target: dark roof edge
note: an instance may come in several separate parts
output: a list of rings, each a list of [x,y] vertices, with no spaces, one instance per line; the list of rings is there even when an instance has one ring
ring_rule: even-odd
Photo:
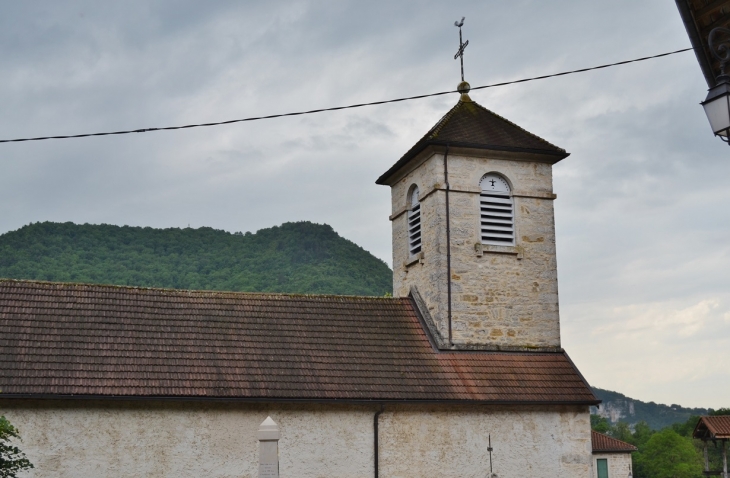
[[[638,451],[638,447],[633,450],[625,449],[609,449],[593,450],[592,453],[593,454],[616,453],[632,453]]]
[[[585,400],[573,401],[521,401],[499,400],[475,400],[461,399],[457,400],[439,399],[331,399],[305,398],[225,397],[177,396],[145,396],[97,395],[11,394],[1,393],[0,401],[16,399],[61,400],[88,400],[111,401],[163,401],[186,402],[210,402],[251,403],[271,402],[278,403],[309,403],[332,404],[336,403],[365,405],[366,404],[437,404],[460,405],[516,405],[520,406],[541,405],[570,406],[595,405],[599,403]]]
[[[693,430],[692,437],[695,438],[699,438],[699,434],[700,426],[703,425],[703,419],[702,421],[703,416],[700,416],[696,425]],[[706,429],[706,424],[705,427]]]
[[[425,314],[428,314],[428,310],[415,285],[410,288],[409,298],[412,306],[422,328],[434,352],[439,353],[440,352],[439,347],[443,341],[438,333],[438,330],[432,330],[432,321],[430,317],[426,320]]]
[[[564,356],[573,368],[577,375],[578,375],[585,385],[591,392],[596,401],[595,405],[602,403],[602,400],[598,399],[593,392],[593,391],[589,384],[567,353],[567,352],[563,351]]]
[[[439,331],[428,311],[428,309],[416,286],[412,286],[408,297],[421,326],[425,333],[434,352],[440,354],[488,354],[492,353],[505,354],[518,354],[522,355],[537,354],[549,354],[564,355],[565,353],[563,349],[559,347],[547,346],[543,347],[525,346],[504,346],[484,344],[448,344]],[[574,364],[570,362],[574,369]]]
[[[709,88],[716,86],[716,79],[711,66],[710,60],[707,56],[702,39],[697,28],[696,21],[687,3],[687,0],[675,0],[678,9],[694,51],[698,62]]]
[[[389,169],[377,179],[375,183],[379,185],[388,185],[387,181],[398,171],[419,154],[430,146],[456,147],[487,150],[535,154],[550,157],[543,162],[554,164],[568,157],[570,153],[551,150],[530,148],[522,148],[516,147],[459,142],[451,142],[436,140],[427,140],[417,147],[408,152]]]

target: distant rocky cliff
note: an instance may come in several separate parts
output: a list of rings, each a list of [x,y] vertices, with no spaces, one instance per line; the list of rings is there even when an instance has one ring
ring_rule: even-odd
[[[707,415],[710,409],[696,408],[686,408],[676,404],[668,405],[639,401],[619,393],[592,387],[595,395],[604,402],[596,407],[591,407],[591,413],[599,415],[605,418],[613,425],[620,421],[632,425],[640,421],[645,421],[653,429],[658,430],[674,423],[686,422],[691,415]]]

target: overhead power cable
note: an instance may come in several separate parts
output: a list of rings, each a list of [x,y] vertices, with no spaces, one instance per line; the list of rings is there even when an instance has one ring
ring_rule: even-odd
[[[194,128],[216,126],[244,122],[248,122],[269,119],[318,113],[393,103],[425,98],[457,93],[456,89],[440,92],[379,101],[303,111],[252,117],[217,122],[193,124],[178,126],[156,127],[150,128],[70,135],[49,136],[0,140],[0,143],[22,142],[58,139],[63,139],[143,133],[157,131],[189,129]],[[551,74],[517,80],[472,87],[471,90],[478,90],[528,82],[596,70],[654,59],[692,50],[692,47],[660,54],[591,67]]]

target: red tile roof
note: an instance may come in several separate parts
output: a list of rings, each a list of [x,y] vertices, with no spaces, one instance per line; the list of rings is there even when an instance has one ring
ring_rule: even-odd
[[[33,396],[168,397],[285,400],[430,400],[514,403],[561,403],[594,404],[598,401],[565,353],[454,352],[442,353],[432,348],[411,299],[192,291],[0,280],[0,397]]]
[[[698,422],[693,433],[694,438],[699,438],[730,439],[730,416],[702,416]]]
[[[591,439],[593,453],[626,453],[636,451],[639,449],[631,444],[592,430]]]
[[[448,112],[402,157],[386,172],[377,179],[376,184],[387,184],[388,179],[418,154],[430,145],[461,147],[502,151],[512,151],[538,154],[546,157],[551,164],[557,162],[569,155],[566,151],[533,134],[495,113],[472,101],[460,101]]]

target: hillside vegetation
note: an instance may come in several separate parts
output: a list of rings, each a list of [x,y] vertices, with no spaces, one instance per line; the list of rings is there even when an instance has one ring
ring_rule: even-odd
[[[188,289],[381,296],[392,291],[392,273],[386,264],[354,243],[339,236],[330,226],[303,222],[289,223],[251,233],[231,233],[210,228],[161,229],[120,226],[45,222],[32,224],[0,236],[0,277],[8,278]]]
[[[591,413],[599,415],[607,420],[610,425],[615,425],[621,421],[631,426],[639,422],[645,422],[652,430],[659,430],[677,423],[682,423],[693,416],[706,415],[712,410],[701,408],[687,408],[676,404],[668,405],[651,402],[645,402],[631,398],[619,393],[594,387],[592,387],[594,394],[604,402],[599,407],[591,407]]]

